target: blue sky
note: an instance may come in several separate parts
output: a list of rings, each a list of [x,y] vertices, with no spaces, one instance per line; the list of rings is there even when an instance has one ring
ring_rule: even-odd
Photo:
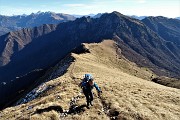
[[[93,13],[94,14],[108,12],[117,11],[123,14],[127,15],[148,16],[161,16],[172,17],[172,18],[180,16],[180,0],[0,0],[0,14],[3,15],[13,15],[26,14],[35,13],[39,11],[43,12],[48,11],[50,11],[58,13],[63,13],[72,14],[85,15]]]

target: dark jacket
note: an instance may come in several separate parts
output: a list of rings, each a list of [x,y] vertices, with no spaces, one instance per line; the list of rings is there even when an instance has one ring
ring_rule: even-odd
[[[82,90],[89,91],[90,91],[95,87],[98,92],[101,92],[100,88],[98,87],[97,83],[94,82],[92,86],[87,82],[82,82],[81,87],[84,89]]]

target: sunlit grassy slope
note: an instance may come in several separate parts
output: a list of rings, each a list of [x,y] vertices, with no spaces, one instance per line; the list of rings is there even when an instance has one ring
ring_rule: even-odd
[[[180,89],[177,89],[164,86],[149,81],[151,78],[156,76],[147,68],[139,67],[135,64],[130,62],[116,51],[119,51],[114,42],[110,40],[106,40],[101,43],[97,44],[85,44],[86,48],[90,49],[90,53],[86,53],[78,54],[73,53],[65,59],[75,58],[70,64],[68,68],[66,73],[62,76],[58,76],[59,73],[62,72],[62,68],[66,68],[69,64],[65,62],[61,62],[53,68],[53,72],[50,76],[51,80],[45,83],[46,86],[50,86],[49,89],[42,93],[35,99],[27,103],[12,107],[7,108],[0,112],[0,119],[3,120],[23,119],[40,120],[52,120],[65,119],[86,120],[93,119],[106,120],[110,119],[139,120],[180,120]],[[91,73],[94,77],[96,82],[101,88],[103,92],[101,96],[98,96],[94,89],[94,105],[89,110],[83,105],[86,103],[83,94],[81,94],[81,90],[78,86],[82,78],[85,73]],[[59,107],[59,109],[51,107],[53,106]]]

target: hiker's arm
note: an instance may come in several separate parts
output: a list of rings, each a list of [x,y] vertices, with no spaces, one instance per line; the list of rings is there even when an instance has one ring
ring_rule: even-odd
[[[82,82],[80,82],[78,86],[81,87],[82,86]]]
[[[86,83],[85,82],[81,82],[79,85],[79,87],[83,88],[81,87],[85,86]]]
[[[97,84],[95,83],[94,82],[94,86],[98,92],[102,92],[101,91]]]

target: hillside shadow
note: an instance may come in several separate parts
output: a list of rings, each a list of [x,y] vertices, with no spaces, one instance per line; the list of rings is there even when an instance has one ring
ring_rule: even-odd
[[[85,111],[85,109],[83,108],[87,107],[86,104],[84,104],[79,106],[75,105],[70,106],[69,111],[68,110],[67,114],[78,114]]]
[[[49,106],[49,107],[41,109],[37,109],[35,113],[36,114],[40,114],[44,112],[48,112],[52,110],[54,110],[58,112],[63,113],[63,110],[61,106]]]
[[[77,105],[73,105],[69,107],[69,110],[62,110],[64,109],[60,106],[49,106],[45,108],[41,109],[37,109],[34,113],[35,114],[42,114],[44,112],[48,112],[53,110],[59,113],[61,113],[61,115],[65,115],[65,116],[69,114],[78,114],[85,111],[85,109],[83,109],[87,106],[84,104],[79,106]]]

